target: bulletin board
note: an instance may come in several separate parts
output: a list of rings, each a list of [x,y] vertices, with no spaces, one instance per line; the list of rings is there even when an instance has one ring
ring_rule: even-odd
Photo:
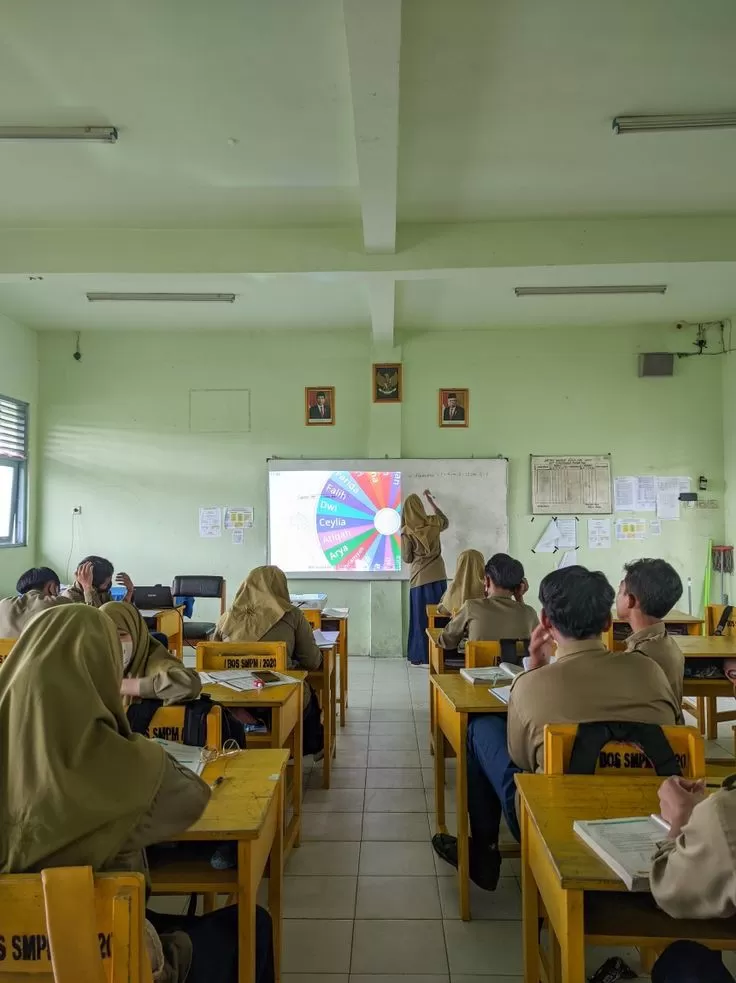
[[[566,514],[610,514],[612,510],[612,484],[610,455],[563,455],[541,456],[531,455],[531,481],[532,513],[553,515]]]

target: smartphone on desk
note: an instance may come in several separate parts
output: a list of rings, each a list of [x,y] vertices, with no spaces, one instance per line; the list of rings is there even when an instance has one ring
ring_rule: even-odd
[[[282,682],[281,676],[269,670],[254,670],[252,673],[253,678],[259,680],[262,684],[266,684]]]

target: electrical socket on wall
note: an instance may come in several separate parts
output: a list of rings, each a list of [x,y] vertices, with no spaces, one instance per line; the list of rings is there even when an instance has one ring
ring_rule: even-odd
[[[78,505],[79,506],[74,506],[72,509],[72,514],[75,515],[81,515],[82,513],[82,507]]]

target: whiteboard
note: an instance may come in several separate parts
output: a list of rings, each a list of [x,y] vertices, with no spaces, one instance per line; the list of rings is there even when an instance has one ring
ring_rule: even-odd
[[[611,514],[611,461],[609,455],[554,456],[537,456],[531,455],[532,513],[537,514]]]
[[[268,461],[269,477],[272,472],[295,471],[400,471],[402,499],[412,492],[420,495],[428,487],[441,509],[448,516],[449,528],[442,535],[442,548],[449,580],[453,576],[458,554],[468,548],[479,549],[488,559],[494,552],[507,552],[509,539],[507,508],[508,461],[504,458],[484,459],[383,459],[353,460],[292,460],[272,459]],[[400,572],[351,572],[333,571],[314,574],[299,572],[300,577],[319,579],[409,579],[409,567],[403,564]],[[270,528],[277,519],[269,510],[269,557],[273,540]]]

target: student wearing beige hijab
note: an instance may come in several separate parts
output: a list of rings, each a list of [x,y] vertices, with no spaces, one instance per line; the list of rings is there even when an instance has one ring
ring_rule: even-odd
[[[404,501],[402,513],[401,539],[402,561],[411,564],[410,583],[410,611],[408,645],[408,658],[411,665],[427,667],[428,663],[428,644],[426,636],[427,620],[426,605],[439,603],[447,588],[446,571],[442,557],[440,536],[449,526],[448,520],[437,505],[429,490],[425,490],[424,495],[433,513],[428,515],[418,494],[410,494]]]
[[[473,549],[468,549],[460,553],[457,560],[455,576],[450,586],[448,587],[438,605],[438,614],[452,617],[457,612],[467,600],[481,599],[485,597],[485,561],[482,553]]]
[[[315,671],[322,665],[322,655],[314,639],[313,631],[301,610],[292,604],[289,594],[287,578],[280,568],[270,565],[255,567],[237,590],[232,606],[219,620],[214,636],[215,640],[227,642],[262,642],[281,641],[286,643],[287,667]],[[324,744],[318,704],[315,695],[305,680],[303,689],[304,699],[303,741],[305,754],[319,754]]]
[[[68,599],[59,596],[60,586],[59,576],[50,568],[42,567],[31,569],[22,574],[16,585],[17,596],[0,599],[0,638],[14,639],[18,637],[24,627],[34,615],[58,604],[69,603]]]
[[[89,865],[96,871],[132,870],[147,873],[144,847],[179,835],[200,817],[210,797],[209,786],[192,772],[182,768],[155,742],[131,732],[121,700],[122,665],[120,644],[112,621],[90,606],[69,603],[37,615],[27,626],[0,670],[0,732],[13,738],[0,741],[0,873],[37,872],[47,867]],[[232,916],[216,912],[187,924],[185,931],[161,938],[162,947],[148,947],[157,965],[157,983],[203,983],[211,978],[206,969],[212,952],[203,952],[202,938],[207,931],[207,948],[216,934],[237,953],[237,931]]]
[[[126,698],[153,698],[162,700],[165,704],[182,702],[196,699],[201,693],[201,682],[196,670],[188,668],[179,660],[170,654],[158,640],[152,637],[140,613],[133,605],[121,602],[110,602],[103,605],[99,610],[113,621],[119,636],[123,654],[123,677],[121,693]]]

